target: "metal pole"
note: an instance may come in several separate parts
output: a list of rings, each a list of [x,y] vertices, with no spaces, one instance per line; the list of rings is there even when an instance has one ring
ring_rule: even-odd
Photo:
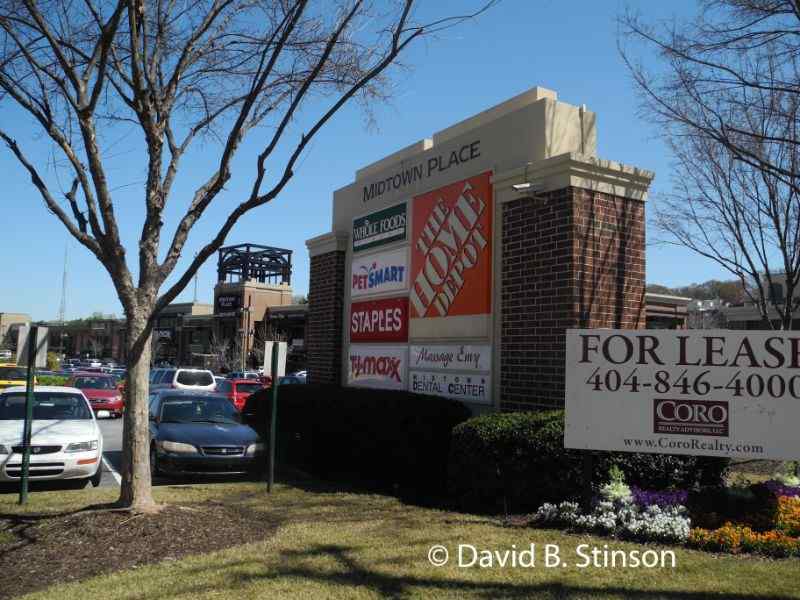
[[[34,374],[38,336],[38,327],[31,326],[28,339],[27,367],[26,388],[25,416],[23,432],[23,451],[21,481],[19,500],[19,505],[26,504],[28,497],[28,488],[31,434],[33,415],[34,387]]]
[[[272,363],[271,374],[272,378],[271,389],[271,412],[269,442],[268,483],[267,492],[271,493],[274,481],[275,454],[276,446],[277,422],[278,376],[279,342],[273,342],[272,347]]]

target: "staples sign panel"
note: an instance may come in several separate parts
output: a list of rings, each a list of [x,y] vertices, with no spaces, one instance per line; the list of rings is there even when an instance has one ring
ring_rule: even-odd
[[[408,297],[402,297],[352,303],[350,313],[350,341],[355,342],[406,342],[408,338]]]
[[[406,390],[408,350],[406,346],[376,346],[354,344],[350,346],[348,360],[348,385],[354,386],[387,389]]]
[[[491,249],[492,229],[492,204],[490,172],[486,172],[416,197],[413,201],[413,229],[411,243],[411,283],[410,300],[413,318],[486,314],[491,311],[492,263]]]
[[[800,332],[648,330],[588,330],[568,330],[566,342],[566,402],[565,447],[586,449],[767,459],[796,459],[800,454],[800,438],[797,434],[797,425],[800,421]]]
[[[375,253],[355,258],[352,263],[351,276],[351,297],[355,298],[385,292],[401,292],[408,289],[408,270],[407,251],[404,247],[396,250]]]
[[[365,250],[389,243],[406,239],[406,225],[407,221],[406,204],[402,203],[354,219],[352,236],[354,252]]]

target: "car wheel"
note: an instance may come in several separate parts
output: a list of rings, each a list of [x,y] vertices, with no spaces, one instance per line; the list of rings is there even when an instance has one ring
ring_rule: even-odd
[[[96,488],[100,486],[102,478],[102,461],[96,472],[89,480],[92,486]]]
[[[151,479],[155,478],[155,477],[159,476],[160,472],[157,462],[157,454],[156,450],[155,445],[152,445],[150,449],[150,467]]]

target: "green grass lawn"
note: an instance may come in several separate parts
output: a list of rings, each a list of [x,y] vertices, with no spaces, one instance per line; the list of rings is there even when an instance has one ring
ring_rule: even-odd
[[[432,567],[427,557],[430,546],[442,543],[454,556],[459,543],[491,550],[524,549],[531,545],[558,544],[563,559],[575,563],[573,552],[579,543],[624,550],[654,548],[583,535],[567,535],[557,531],[501,527],[494,519],[404,505],[391,497],[321,490],[315,485],[279,485],[271,497],[254,483],[158,487],[156,494],[159,501],[190,506],[210,499],[239,503],[283,523],[275,536],[265,541],[180,560],[164,562],[82,582],[60,585],[27,598],[152,600],[168,598],[250,599],[263,598],[507,598],[709,598],[800,598],[800,560],[777,561],[747,557],[719,556],[674,548],[677,564],[675,569],[578,568],[573,566],[545,569],[538,559],[536,568],[460,568],[452,561],[445,567]],[[25,512],[72,509],[114,499],[114,490],[89,490],[36,493]],[[19,512],[13,495],[0,496],[0,512]]]

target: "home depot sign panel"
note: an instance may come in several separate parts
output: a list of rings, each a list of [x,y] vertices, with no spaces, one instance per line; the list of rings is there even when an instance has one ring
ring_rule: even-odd
[[[492,212],[492,191],[489,171],[440,188],[414,198],[412,206],[413,214],[411,248],[411,285],[410,294],[411,316],[418,318],[487,314],[491,309],[491,275],[492,267],[491,244]]]
[[[800,421],[800,335],[789,332],[569,330],[566,342],[566,413],[565,448],[788,460],[800,458],[800,437],[796,434]]]

